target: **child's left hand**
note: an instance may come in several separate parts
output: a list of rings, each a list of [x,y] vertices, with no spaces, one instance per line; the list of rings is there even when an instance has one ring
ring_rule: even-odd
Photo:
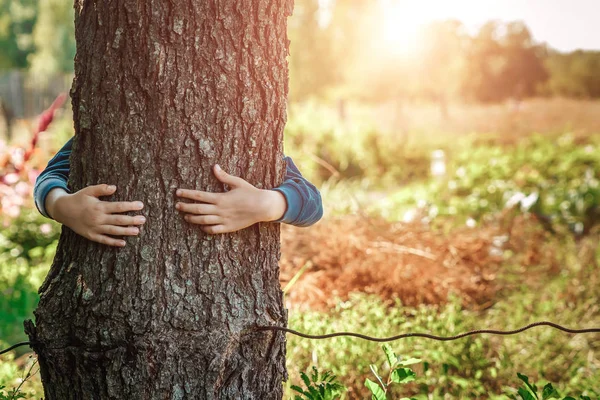
[[[236,231],[247,227],[259,222],[273,221],[281,218],[286,211],[287,205],[284,195],[277,191],[258,189],[243,179],[228,174],[216,164],[213,172],[219,181],[229,186],[230,190],[223,193],[216,193],[185,189],[178,189],[176,193],[178,197],[194,200],[199,203],[188,203],[180,202],[176,203],[176,209],[183,212],[185,220],[193,224],[199,224],[204,232],[211,234],[218,234]]]

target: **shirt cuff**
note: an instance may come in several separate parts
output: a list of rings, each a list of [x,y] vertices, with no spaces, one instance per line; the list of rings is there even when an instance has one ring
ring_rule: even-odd
[[[34,193],[35,204],[40,213],[44,216],[48,218],[52,218],[47,212],[45,208],[45,201],[48,194],[51,190],[57,188],[61,188],[70,193],[68,189],[67,184],[62,179],[56,178],[50,178],[43,181],[37,185],[36,189],[36,193]]]
[[[270,189],[282,193],[285,198],[287,204],[287,208],[284,214],[280,219],[273,221],[282,223],[291,224],[295,222],[300,215],[301,209],[301,197],[297,190],[292,187],[282,186],[276,188]]]

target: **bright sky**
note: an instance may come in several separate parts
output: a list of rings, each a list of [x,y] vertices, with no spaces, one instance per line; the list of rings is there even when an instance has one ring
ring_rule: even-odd
[[[415,26],[425,24],[434,20],[449,19],[457,19],[463,22],[469,28],[476,28],[490,19],[496,19],[505,21],[522,20],[528,25],[536,41],[545,42],[557,50],[568,51],[579,49],[600,50],[600,0],[380,0],[384,2],[396,3],[397,11],[403,14],[402,23]]]

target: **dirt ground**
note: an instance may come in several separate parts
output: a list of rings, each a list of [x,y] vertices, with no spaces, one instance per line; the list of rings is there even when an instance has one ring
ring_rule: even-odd
[[[282,241],[281,276],[282,288],[289,287],[286,293],[286,307],[296,309],[328,309],[354,291],[378,295],[385,299],[400,298],[405,305],[438,304],[446,302],[451,293],[459,295],[466,307],[481,309],[491,306],[499,290],[507,284],[499,278],[500,270],[508,254],[521,266],[547,264],[542,258],[552,258],[545,243],[546,233],[533,218],[520,218],[507,225],[497,224],[493,226],[476,228],[460,228],[445,234],[433,231],[420,223],[392,223],[382,220],[356,216],[324,220],[307,229],[282,225]]]

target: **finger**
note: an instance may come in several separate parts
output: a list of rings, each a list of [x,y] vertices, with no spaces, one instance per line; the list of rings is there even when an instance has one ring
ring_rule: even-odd
[[[124,226],[138,225],[142,225],[146,222],[146,218],[141,215],[134,216],[120,215],[106,215],[103,220],[103,223],[107,225]]]
[[[135,236],[139,234],[139,228],[135,227],[127,227],[111,225],[101,225],[98,229],[101,233],[106,235],[121,236]]]
[[[95,185],[89,186],[81,190],[83,192],[88,195],[95,197],[108,196],[113,194],[116,190],[116,186],[112,185],[102,184],[98,184],[100,185]]]
[[[185,220],[190,223],[194,224],[203,225],[215,225],[223,223],[223,218],[219,216],[215,215],[185,215]]]
[[[211,204],[187,203],[178,202],[176,205],[176,209],[186,213],[202,215],[201,214],[209,215],[207,214],[217,214],[218,208]]]
[[[242,178],[231,175],[222,170],[220,166],[217,163],[214,167],[214,173],[219,181],[232,187],[243,185],[246,181]]]
[[[201,227],[201,230],[209,234],[217,234],[226,233],[227,231],[224,225],[207,225]]]
[[[108,236],[100,234],[94,234],[90,236],[90,240],[106,245],[116,247],[124,247],[126,243],[124,240],[112,238]]]
[[[202,202],[206,203],[215,204],[218,199],[218,194],[214,193],[207,192],[195,190],[183,189],[177,189],[176,195],[180,197]]]
[[[102,202],[105,212],[109,214],[129,212],[130,211],[138,211],[143,209],[143,203],[139,201],[133,202]]]

